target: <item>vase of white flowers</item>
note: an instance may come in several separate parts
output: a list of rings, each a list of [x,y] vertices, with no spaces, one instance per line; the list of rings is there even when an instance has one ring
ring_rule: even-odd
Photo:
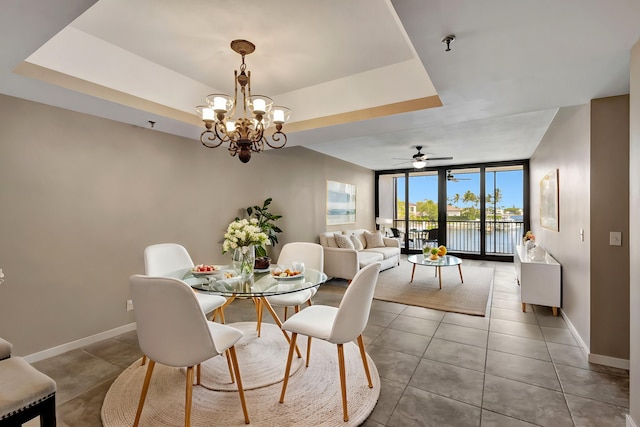
[[[267,244],[269,238],[261,229],[256,218],[250,219],[238,219],[229,224],[223,244],[223,253],[233,251],[233,263],[235,271],[241,276],[241,280],[249,286],[253,280],[253,276],[255,257],[255,247]]]

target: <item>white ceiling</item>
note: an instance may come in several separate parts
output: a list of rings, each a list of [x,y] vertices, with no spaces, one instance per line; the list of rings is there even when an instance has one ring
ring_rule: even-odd
[[[247,69],[252,71],[252,92],[266,94],[293,110],[286,146],[300,145],[377,171],[411,166],[394,158],[410,158],[417,144],[435,157],[454,156],[452,161],[432,161],[433,166],[530,158],[559,107],[588,103],[590,99],[629,93],[629,49],[640,37],[640,0],[322,0],[266,0],[248,3],[231,0],[56,0],[3,0],[0,16],[0,93],[15,96],[148,128],[148,120],[157,122],[153,129],[197,140],[203,128],[193,109],[208,93],[233,91],[233,70],[239,67],[240,57],[228,47],[232,39],[243,38],[256,43],[256,52],[246,57]],[[457,36],[448,53],[440,40],[448,33]]]

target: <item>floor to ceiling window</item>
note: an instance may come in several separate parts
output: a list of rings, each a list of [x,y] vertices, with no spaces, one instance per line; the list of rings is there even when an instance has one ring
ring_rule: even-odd
[[[524,231],[528,215],[526,211],[527,190],[525,186],[525,175],[528,169],[526,160],[518,162],[465,166],[453,166],[420,170],[392,171],[380,171],[376,173],[377,179],[378,217],[392,222],[391,226],[385,229],[386,234],[400,239],[404,253],[420,252],[424,246],[446,245],[450,252],[471,257],[489,258],[511,256]]]

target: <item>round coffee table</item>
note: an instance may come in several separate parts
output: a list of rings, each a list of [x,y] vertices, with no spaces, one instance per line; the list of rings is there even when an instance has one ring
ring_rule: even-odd
[[[458,266],[461,282],[464,283],[461,268],[462,260],[459,258],[454,256],[448,255],[441,257],[437,260],[431,260],[420,253],[415,255],[410,255],[407,259],[413,266],[411,280],[413,282],[416,265],[429,266],[436,267],[436,275],[439,279],[439,286],[442,290],[442,285],[441,268],[444,267]]]

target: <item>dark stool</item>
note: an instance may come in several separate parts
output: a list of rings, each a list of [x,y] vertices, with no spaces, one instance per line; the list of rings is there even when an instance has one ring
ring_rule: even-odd
[[[0,361],[0,427],[12,427],[19,426],[40,415],[40,426],[45,427],[56,427],[56,408],[55,401],[56,385],[55,381],[32,366],[21,357],[13,356]]]

